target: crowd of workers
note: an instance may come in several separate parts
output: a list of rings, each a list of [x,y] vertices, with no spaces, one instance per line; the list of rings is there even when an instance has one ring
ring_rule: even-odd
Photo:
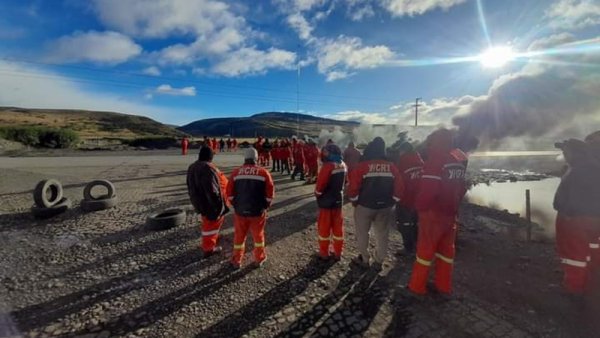
[[[456,145],[459,141],[453,131],[442,128],[432,133],[418,152],[410,142],[401,143],[393,153],[387,153],[384,139],[375,137],[361,153],[351,141],[343,152],[331,139],[320,149],[312,139],[278,139],[273,142],[259,137],[253,145],[244,151],[244,164],[226,178],[212,162],[214,153],[223,149],[212,145],[214,140],[206,139],[196,162],[189,167],[187,183],[192,204],[201,216],[202,249],[207,257],[223,250],[217,244],[219,232],[225,215],[232,206],[234,210],[234,243],[231,263],[234,268],[240,268],[248,231],[254,239],[254,265],[261,267],[267,258],[265,248],[265,231],[266,216],[274,197],[273,179],[267,168],[272,164],[271,171],[291,175],[292,181],[298,176],[308,184],[316,182],[315,194],[319,212],[317,219],[318,256],[322,259],[340,261],[344,245],[344,228],[343,215],[344,193],[354,208],[354,221],[358,255],[352,259],[354,264],[380,269],[387,255],[390,224],[396,223],[403,240],[403,254],[416,255],[408,288],[413,294],[427,294],[427,283],[430,268],[434,266],[434,286],[436,293],[447,294],[452,293],[452,277],[459,205],[467,190],[466,175],[468,156]],[[579,297],[593,289],[595,271],[600,272],[600,130],[582,140],[572,139],[556,144],[563,152],[566,163],[566,170],[555,196],[554,207],[557,211],[556,228],[557,248],[564,274],[563,285],[568,293]],[[371,255],[368,251],[371,229],[375,240],[375,250]]]
[[[267,212],[274,198],[274,183],[268,168],[272,162],[272,172],[285,172],[295,178],[316,184],[314,193],[319,210],[317,220],[318,256],[323,260],[340,261],[343,252],[344,242],[343,206],[345,192],[349,202],[353,204],[356,240],[359,254],[352,259],[353,264],[380,269],[387,255],[389,232],[394,219],[403,236],[405,252],[411,254],[416,253],[409,289],[416,294],[425,294],[430,267],[434,266],[436,292],[448,294],[452,291],[452,276],[458,207],[466,191],[465,175],[468,157],[454,145],[454,134],[451,130],[441,129],[430,135],[426,141],[427,147],[422,157],[408,141],[402,144],[392,158],[387,154],[384,140],[378,136],[368,144],[362,154],[351,142],[344,152],[330,139],[320,150],[314,140],[293,138],[273,141],[260,138],[249,148],[244,150],[244,163],[227,178],[219,170],[212,161],[215,152],[212,147],[202,146],[197,161],[188,168],[187,183],[191,202],[201,217],[202,247],[205,257],[221,252],[222,248],[217,245],[219,230],[230,207],[234,209],[234,239],[231,266],[236,269],[241,267],[248,231],[254,240],[254,266],[261,267],[267,259],[265,248],[265,227]],[[375,241],[375,250],[371,255],[368,248],[372,228]]]

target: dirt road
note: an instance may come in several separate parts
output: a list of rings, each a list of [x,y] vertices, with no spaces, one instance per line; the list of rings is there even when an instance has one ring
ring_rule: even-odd
[[[463,208],[456,264],[456,296],[450,300],[428,297],[421,299],[411,298],[404,290],[412,259],[393,255],[401,246],[398,234],[393,230],[389,259],[381,273],[352,267],[349,263],[355,252],[351,205],[344,206],[347,244],[344,258],[337,264],[320,264],[313,259],[317,244],[314,224],[317,210],[312,192],[315,188],[276,174],[276,197],[267,225],[268,266],[258,271],[247,268],[232,273],[226,265],[232,246],[232,215],[227,216],[221,240],[226,253],[203,261],[198,248],[199,231],[196,216],[190,208],[185,185],[185,169],[196,157],[171,155],[36,158],[0,158],[0,313],[0,335],[38,337],[59,336],[104,337],[120,336],[159,337],[284,337],[291,336],[380,337],[463,337],[590,336],[590,329],[578,305],[559,293],[560,275],[552,244],[515,242],[488,228],[487,223],[512,221],[502,213],[467,205]],[[45,221],[34,220],[28,211],[32,203],[31,192],[37,181],[49,177],[58,178],[65,187],[65,194],[74,201],[74,208],[64,214]],[[78,207],[85,183],[96,178],[111,179],[115,184],[120,202],[117,208],[85,215]],[[143,227],[146,216],[152,211],[175,206],[187,209],[187,220],[184,226],[161,232],[150,232]],[[241,156],[226,154],[216,156],[216,162],[226,173],[241,163]]]

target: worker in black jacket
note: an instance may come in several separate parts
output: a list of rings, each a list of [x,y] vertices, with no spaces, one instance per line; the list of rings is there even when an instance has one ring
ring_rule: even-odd
[[[226,188],[228,181],[226,177],[212,162],[214,154],[212,149],[207,146],[201,146],[198,160],[189,166],[187,174],[187,183],[188,191],[192,205],[200,216],[202,237],[201,245],[205,258],[221,251],[223,248],[216,246],[220,229],[224,221],[224,215],[229,211],[226,193]]]

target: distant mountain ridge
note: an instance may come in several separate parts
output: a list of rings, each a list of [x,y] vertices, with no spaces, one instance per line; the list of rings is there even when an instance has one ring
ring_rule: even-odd
[[[0,107],[0,126],[39,126],[71,129],[78,133],[81,138],[130,138],[150,136],[166,136],[181,137],[185,134],[177,129],[144,116],[132,115],[112,112],[62,109],[36,109],[13,107]]]
[[[246,117],[214,118],[199,120],[177,128],[179,130],[197,137],[205,136],[221,136],[230,135],[233,137],[253,137],[260,135],[267,137],[287,137],[298,134],[303,135],[318,135],[321,129],[330,129],[334,127],[340,127],[343,131],[349,132],[360,124],[354,121],[341,121],[319,117],[311,115],[286,112],[265,112]]]

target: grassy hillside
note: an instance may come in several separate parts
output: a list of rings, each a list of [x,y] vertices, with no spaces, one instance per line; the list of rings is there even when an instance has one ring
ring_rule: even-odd
[[[199,137],[204,135],[211,136],[223,136],[229,134],[235,137],[253,137],[257,135],[261,135],[267,137],[289,136],[298,134],[298,127],[301,135],[318,135],[321,129],[329,129],[335,126],[341,127],[344,131],[349,132],[360,124],[352,121],[340,121],[322,118],[309,115],[283,112],[269,112],[253,115],[249,117],[227,118],[220,118],[206,119],[193,122],[178,129],[189,134]]]
[[[132,138],[157,135],[158,136],[182,136],[182,132],[146,117],[109,112],[76,110],[34,109],[7,107],[0,107],[0,127],[35,126],[57,128],[67,128],[76,132],[81,139],[98,138]]]

